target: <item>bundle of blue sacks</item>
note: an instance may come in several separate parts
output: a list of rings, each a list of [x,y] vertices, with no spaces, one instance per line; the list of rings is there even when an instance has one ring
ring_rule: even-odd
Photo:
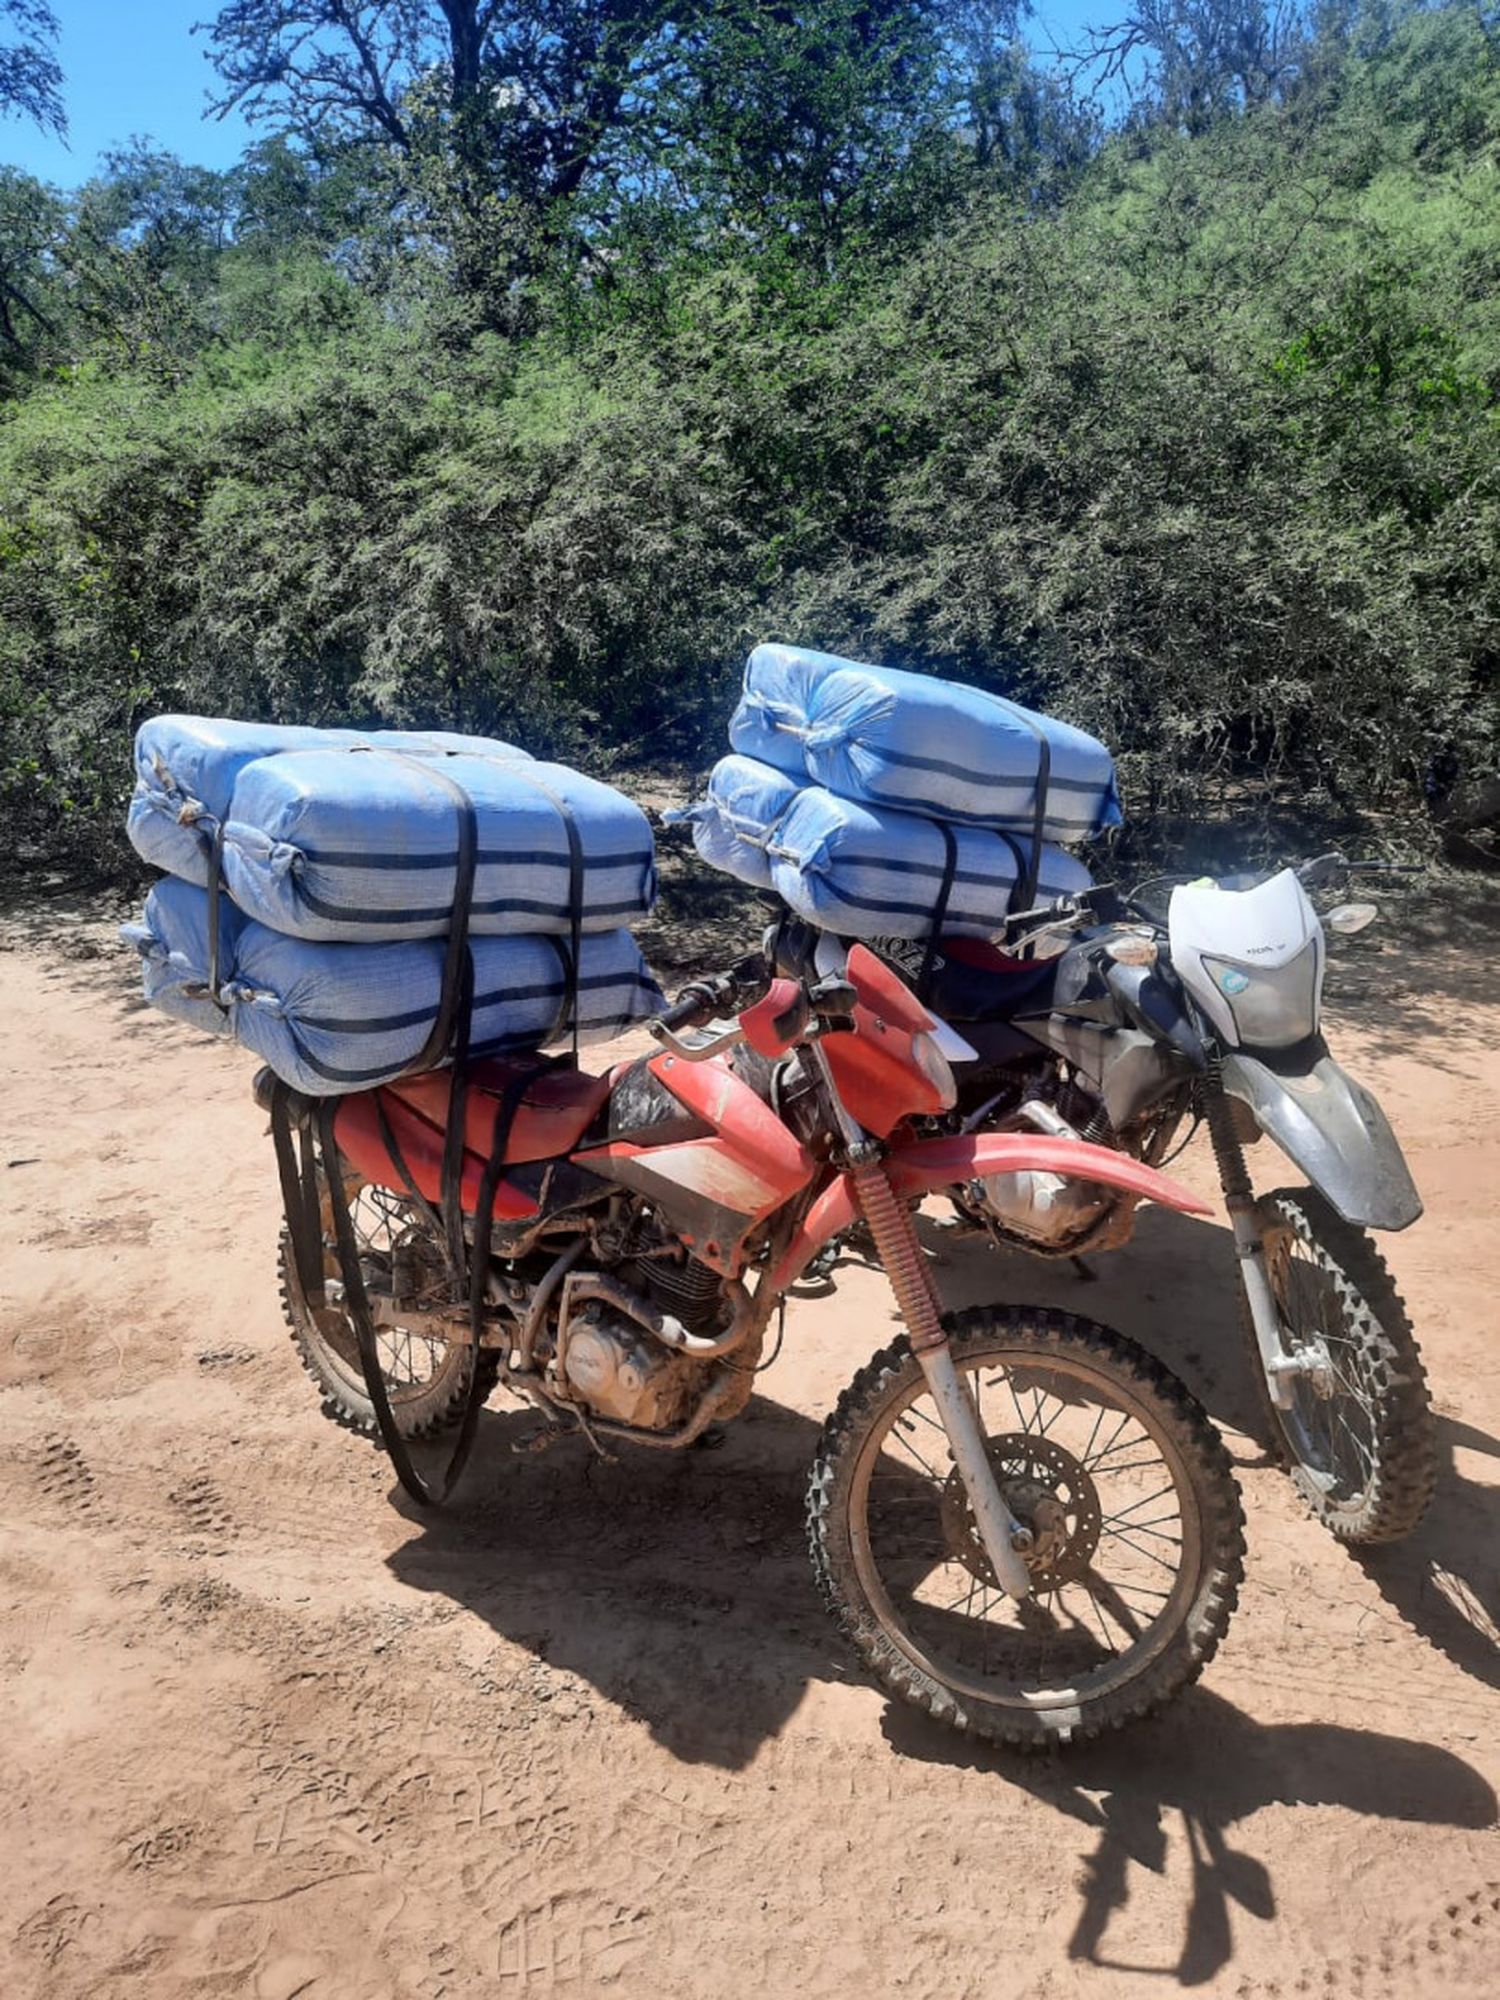
[[[1062,844],[1090,838],[1122,821],[1113,762],[1104,746],[1082,731],[973,687],[784,645],[765,644],[751,653],[729,732],[732,752],[713,767],[706,797],[688,811],[697,851],[710,864],[754,886],[773,890],[796,915],[845,937],[924,939],[932,931],[951,864],[948,899],[939,924],[945,934],[990,937],[1002,930],[1040,837],[1034,901],[1047,902],[1090,886],[1088,870]]]
[[[446,733],[298,728],[169,714],[143,724],[135,741],[136,785],[127,823],[135,850],[166,874],[148,896],[142,919],[124,932],[141,954],[147,1000],[194,1027],[235,1038],[293,1087],[321,1096],[359,1089],[403,1075],[422,1056],[442,1001],[444,963],[458,873],[458,832],[463,798],[472,803],[478,846],[469,926],[474,972],[471,1054],[534,1050],[573,1034],[575,994],[579,1042],[607,1039],[664,1004],[627,924],[651,910],[656,882],[652,832],[643,812],[615,789],[501,741]],[[215,869],[221,882],[216,990],[210,988],[209,884]],[[578,966],[571,966],[574,874],[580,889]]]

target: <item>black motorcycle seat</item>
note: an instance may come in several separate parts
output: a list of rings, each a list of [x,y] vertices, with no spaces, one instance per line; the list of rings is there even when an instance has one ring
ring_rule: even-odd
[[[955,1025],[1008,1021],[1018,1015],[1048,1012],[1058,963],[1056,959],[1038,961],[1014,959],[986,941],[964,937],[941,938],[929,972],[924,998],[936,1014]]]

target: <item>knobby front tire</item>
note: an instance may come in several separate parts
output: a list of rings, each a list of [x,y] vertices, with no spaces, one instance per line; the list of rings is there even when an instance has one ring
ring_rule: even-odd
[[[892,1694],[971,1736],[1032,1751],[1093,1738],[1147,1715],[1194,1681],[1214,1654],[1234,1608],[1243,1571],[1243,1516],[1227,1453],[1204,1412],[1167,1370],[1130,1341],[1073,1314],[1020,1307],[981,1308],[948,1318],[954,1363],[977,1401],[997,1479],[1013,1512],[1037,1526],[1030,1601],[1019,1607],[987,1582],[988,1567],[916,1360],[903,1337],[874,1358],[849,1385],[824,1427],[810,1478],[807,1519],[812,1563],[825,1602],[878,1681]]]
[[[1260,1199],[1257,1210],[1271,1288],[1293,1351],[1302,1337],[1319,1338],[1332,1358],[1333,1393],[1320,1396],[1311,1384],[1293,1377],[1292,1405],[1282,1410],[1271,1398],[1251,1329],[1252,1352],[1272,1443],[1309,1510],[1338,1540],[1353,1546],[1401,1540],[1419,1524],[1432,1497],[1436,1476],[1436,1448],[1423,1364],[1408,1314],[1386,1266],[1366,1232],[1342,1219],[1323,1195],[1310,1188],[1279,1189]]]

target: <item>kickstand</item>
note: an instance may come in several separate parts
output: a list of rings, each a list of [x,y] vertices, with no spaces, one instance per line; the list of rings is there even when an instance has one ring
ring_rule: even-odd
[[[1097,1282],[1097,1274],[1082,1256],[1074,1255],[1070,1260],[1079,1279],[1088,1282]]]

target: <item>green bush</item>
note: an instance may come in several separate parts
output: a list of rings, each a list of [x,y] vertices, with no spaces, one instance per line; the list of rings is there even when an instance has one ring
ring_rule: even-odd
[[[963,676],[1057,710],[1102,734],[1120,753],[1131,815],[1163,825],[1283,799],[1345,815],[1415,811],[1434,755],[1477,775],[1496,770],[1500,610],[1500,84],[1477,16],[1443,7],[1325,46],[1298,86],[1188,136],[1161,125],[1108,137],[1085,164],[1020,180],[993,167],[943,175],[917,235],[907,163],[897,232],[851,235],[835,257],[803,255],[796,241],[660,226],[659,191],[617,226],[610,258],[550,265],[510,333],[465,316],[436,248],[399,240],[365,208],[334,224],[281,154],[263,153],[239,225],[205,239],[213,194],[134,159],[131,200],[168,204],[177,233],[116,217],[98,190],[65,214],[16,193],[0,209],[47,323],[9,357],[0,438],[0,782],[10,854],[116,861],[132,727],[168,706],[317,721],[385,718],[487,729],[599,767],[634,758],[708,758],[720,743],[744,651],[770,635]],[[293,219],[261,213],[285,182]]]

